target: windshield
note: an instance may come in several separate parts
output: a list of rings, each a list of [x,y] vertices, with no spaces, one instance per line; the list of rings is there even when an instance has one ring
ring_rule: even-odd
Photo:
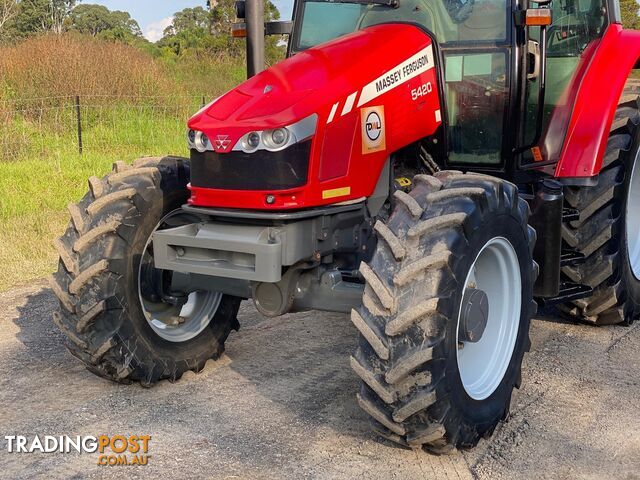
[[[313,0],[303,2],[299,11],[301,17],[294,47],[296,51],[303,50],[366,27],[382,23],[397,21],[419,23],[435,34],[439,43],[478,42],[501,43],[506,42],[508,6],[507,0],[400,0],[397,9],[381,5],[354,3],[340,3]]]
[[[346,3],[336,3],[318,2],[314,1],[312,2],[305,2],[303,16],[304,14],[298,45],[298,50],[306,49],[328,41],[356,30],[360,19],[367,7],[367,5]]]

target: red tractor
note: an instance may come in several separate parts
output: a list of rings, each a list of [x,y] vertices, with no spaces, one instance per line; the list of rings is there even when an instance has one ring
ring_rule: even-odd
[[[71,210],[71,226],[56,243],[61,261],[51,284],[63,307],[54,320],[66,335],[71,352],[96,374],[115,381],[151,385],[162,379],[174,380],[220,356],[229,333],[240,328],[236,317],[241,300],[251,299],[259,312],[268,317],[312,309],[348,313],[360,333],[359,346],[349,361],[362,383],[357,399],[379,434],[404,445],[442,452],[474,445],[508,415],[513,387],[520,387],[522,357],[530,349],[529,326],[538,304],[554,305],[577,320],[598,325],[632,323],[640,313],[640,114],[637,100],[624,88],[634,68],[640,68],[640,33],[622,30],[617,0],[562,0],[531,2],[496,0],[296,0],[286,60],[258,74],[203,108],[189,122],[190,160],[172,157],[117,164],[110,176],[89,179],[90,192]],[[261,24],[259,1],[247,0],[246,15],[251,70],[259,70],[264,33],[286,31],[286,25]]]

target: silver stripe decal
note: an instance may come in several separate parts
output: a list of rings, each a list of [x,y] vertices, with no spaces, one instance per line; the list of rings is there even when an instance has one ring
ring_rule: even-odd
[[[433,55],[433,48],[430,44],[429,46],[417,53],[407,60],[396,67],[391,69],[364,87],[358,105],[360,107],[365,104],[428,71],[435,66]]]
[[[352,109],[355,102],[356,97],[358,93],[357,91],[353,93],[347,98],[347,99],[341,114],[341,116],[343,116],[351,112]]]
[[[339,107],[339,102],[338,102],[333,105],[333,106],[327,121],[327,124],[331,123],[333,120],[337,111],[338,105]]]

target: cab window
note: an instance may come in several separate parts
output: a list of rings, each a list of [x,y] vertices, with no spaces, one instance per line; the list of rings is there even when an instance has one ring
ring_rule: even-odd
[[[317,2],[305,2],[303,14],[304,21],[302,22],[298,40],[297,50],[304,50],[355,31],[360,19],[367,8],[366,5],[351,3],[333,3],[321,1]]]
[[[465,42],[502,42],[507,40],[508,6],[506,0],[400,0],[397,9],[382,5],[358,3],[346,3],[316,0],[302,2],[297,14],[300,18],[293,50],[300,51],[369,26],[397,21],[415,23],[423,26],[434,34],[439,44]]]

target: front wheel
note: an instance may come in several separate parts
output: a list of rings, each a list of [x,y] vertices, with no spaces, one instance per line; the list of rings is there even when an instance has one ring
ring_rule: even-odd
[[[396,192],[396,208],[387,222],[375,226],[380,241],[372,261],[360,267],[367,282],[362,306],[352,312],[352,319],[361,333],[359,348],[351,360],[352,367],[362,380],[358,403],[371,416],[374,428],[381,435],[404,445],[421,446],[437,453],[476,445],[480,438],[491,434],[499,422],[507,416],[513,388],[520,386],[523,355],[530,348],[529,325],[536,306],[531,292],[538,269],[531,256],[536,234],[528,224],[529,207],[512,184],[489,176],[443,172],[434,177],[418,176],[411,194]]]
[[[179,208],[188,199],[189,164],[187,160],[171,157],[139,160],[134,167],[118,163],[111,174],[101,180],[93,176],[89,181],[90,191],[78,205],[70,205],[71,221],[65,234],[55,242],[60,258],[58,271],[51,280],[52,288],[60,300],[61,310],[54,315],[55,322],[66,336],[69,350],[85,364],[89,370],[102,377],[124,383],[137,380],[147,387],[162,379],[177,380],[188,370],[200,371],[208,359],[220,357],[230,331],[240,328],[236,317],[241,299],[214,292],[192,292],[187,295],[171,290],[173,272],[154,269],[152,237],[154,231],[199,221]]]

